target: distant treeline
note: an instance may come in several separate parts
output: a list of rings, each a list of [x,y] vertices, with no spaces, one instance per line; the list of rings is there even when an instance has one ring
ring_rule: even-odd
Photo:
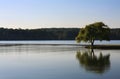
[[[74,40],[78,33],[80,29],[78,28],[51,28],[35,29],[14,29],[0,28],[0,40]],[[110,39],[115,40],[120,40],[120,29],[111,29]]]

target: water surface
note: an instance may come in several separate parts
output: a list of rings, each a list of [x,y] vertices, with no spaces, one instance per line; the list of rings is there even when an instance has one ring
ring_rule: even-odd
[[[89,52],[89,50],[87,49],[81,48],[78,46],[57,46],[45,45],[47,46],[39,45],[20,45],[16,46],[1,46],[0,49],[0,79],[97,79],[116,79],[120,78],[120,74],[119,76],[120,70],[120,60],[119,62],[120,54],[120,50],[94,50],[94,53],[98,58],[101,52],[103,57],[109,54],[110,54],[109,63],[110,64],[103,64],[105,65],[100,64],[101,66],[101,68],[93,67],[97,69],[86,69],[86,66],[90,68],[92,67],[89,65],[84,65],[84,63],[80,63],[80,59],[77,58],[77,52],[82,52],[80,53]],[[99,70],[102,69],[102,72]]]
[[[34,41],[30,40],[32,41],[28,40],[24,40],[22,41],[0,41],[0,45],[5,44],[69,44],[67,45],[72,44],[79,44],[77,45],[82,44],[90,44],[88,43],[83,43],[85,42],[78,43],[74,40],[40,40],[36,41],[32,40]],[[120,45],[120,40],[113,40],[109,41],[95,41],[95,44],[98,44],[100,45],[103,44],[101,45],[106,44],[104,45],[108,44],[107,45],[111,44]]]

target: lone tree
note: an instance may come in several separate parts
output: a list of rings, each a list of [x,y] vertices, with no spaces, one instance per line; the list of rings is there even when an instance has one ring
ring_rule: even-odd
[[[91,48],[93,48],[94,44],[95,39],[96,40],[101,40],[99,41],[105,40],[109,41],[110,40],[109,37],[110,31],[109,27],[102,22],[96,22],[92,24],[90,24],[85,26],[85,28],[81,28],[76,38],[75,38],[78,43],[82,42],[80,41],[87,42],[91,43]]]

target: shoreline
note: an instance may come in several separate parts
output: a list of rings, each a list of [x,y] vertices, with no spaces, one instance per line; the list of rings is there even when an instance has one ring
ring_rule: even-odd
[[[25,45],[41,45],[45,46],[49,45],[50,46],[83,46],[85,45],[73,44],[0,44],[0,46],[12,46]]]
[[[67,46],[77,46],[85,48],[90,48],[90,45],[78,44],[0,44],[0,46],[13,46],[26,45],[39,45],[48,46],[46,45],[53,46],[64,46],[62,45]],[[120,45],[115,44],[117,45],[113,44],[115,45],[109,44],[111,45],[94,45],[93,49],[120,49]]]
[[[94,44],[93,49],[120,49],[120,45],[95,45]],[[85,48],[90,48],[90,45],[86,45],[88,46],[85,46]]]

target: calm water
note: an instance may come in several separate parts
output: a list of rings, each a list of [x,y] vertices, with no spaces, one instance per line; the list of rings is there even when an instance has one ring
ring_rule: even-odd
[[[57,40],[53,40],[49,41],[51,40],[45,40],[47,41],[43,40],[45,41],[40,40],[42,41],[0,41],[0,44],[80,44],[75,42],[77,41],[73,40],[62,40],[64,41]],[[99,42],[101,41],[95,41],[95,44],[120,44],[120,40],[113,40],[109,41],[105,41]],[[82,43],[84,42],[80,43],[81,44],[89,44],[87,43]]]
[[[120,50],[94,50],[94,55],[87,55],[90,54],[90,50],[78,47],[79,46],[68,46],[60,45],[55,46],[47,45],[19,45],[17,46],[1,46],[0,49],[0,79],[119,79],[120,77],[119,72],[120,74]],[[89,58],[90,58],[92,57],[91,63],[87,62]]]

